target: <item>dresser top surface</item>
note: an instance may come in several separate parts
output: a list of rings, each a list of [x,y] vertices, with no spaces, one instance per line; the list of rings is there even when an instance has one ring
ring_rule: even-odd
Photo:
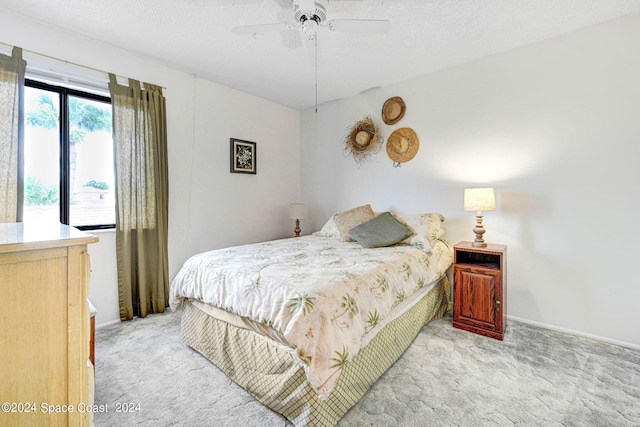
[[[88,234],[70,226],[58,223],[0,223],[0,252],[12,252],[20,249],[25,250],[63,246],[87,244],[97,242],[98,238],[94,235]]]

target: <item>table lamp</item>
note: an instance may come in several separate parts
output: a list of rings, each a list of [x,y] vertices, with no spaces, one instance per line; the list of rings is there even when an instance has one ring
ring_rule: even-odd
[[[300,237],[301,228],[300,227],[300,219],[304,219],[306,216],[306,209],[304,203],[293,203],[290,205],[289,218],[296,220],[296,225],[294,230],[295,234],[295,237]]]
[[[473,230],[475,234],[475,239],[472,243],[472,246],[477,247],[486,247],[487,245],[483,239],[483,235],[486,231],[482,224],[483,220],[482,211],[492,211],[496,210],[494,188],[472,188],[464,190],[464,211],[476,211],[476,224]]]

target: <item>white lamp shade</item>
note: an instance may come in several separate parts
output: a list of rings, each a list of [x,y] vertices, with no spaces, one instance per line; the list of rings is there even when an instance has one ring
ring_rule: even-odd
[[[496,209],[495,200],[494,188],[473,188],[464,190],[464,211],[493,211]]]
[[[289,218],[292,219],[304,219],[306,216],[306,208],[304,204],[302,203],[293,203],[290,205]]]

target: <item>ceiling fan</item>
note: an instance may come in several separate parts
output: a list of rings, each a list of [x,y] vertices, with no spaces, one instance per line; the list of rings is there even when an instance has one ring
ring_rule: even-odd
[[[301,35],[306,36],[307,41],[312,41],[314,45],[315,85],[315,109],[317,113],[318,97],[318,30],[323,27],[331,31],[367,34],[383,34],[390,30],[392,24],[387,20],[355,19],[337,19],[327,21],[327,7],[330,0],[274,0],[281,5],[283,9],[279,16],[281,22],[232,27],[232,34],[259,34],[273,32],[280,32],[284,47],[297,48],[302,46]]]
[[[292,13],[287,19],[286,15],[282,22],[240,26],[232,28],[232,34],[258,34],[270,32],[281,32],[299,30],[309,40],[316,39],[319,28],[326,28],[331,31],[370,34],[381,34],[390,30],[392,24],[387,20],[355,19],[343,19],[327,20],[327,12],[328,0],[291,0],[292,10],[287,13]],[[281,1],[285,7],[290,3]],[[290,47],[300,47],[296,45]]]

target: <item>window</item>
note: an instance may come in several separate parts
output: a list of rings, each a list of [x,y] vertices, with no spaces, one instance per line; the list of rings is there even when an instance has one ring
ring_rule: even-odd
[[[24,186],[24,221],[56,221],[82,229],[115,228],[115,188],[111,112],[111,103],[108,97],[59,86],[55,86],[27,79],[25,85]]]

